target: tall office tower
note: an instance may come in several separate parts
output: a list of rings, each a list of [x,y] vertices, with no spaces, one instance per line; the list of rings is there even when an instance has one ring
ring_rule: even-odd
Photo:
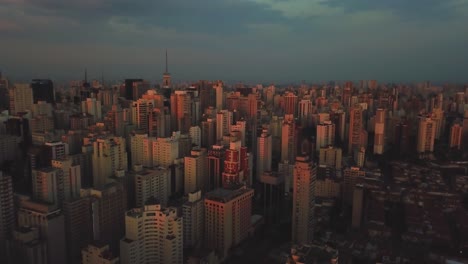
[[[8,109],[10,104],[9,91],[9,83],[8,79],[4,77],[0,71],[0,109],[5,110],[3,109]]]
[[[216,121],[213,119],[209,118],[204,121],[202,121],[201,128],[201,146],[205,148],[210,148],[211,146],[216,144]]]
[[[266,171],[271,171],[272,167],[272,136],[267,132],[269,131],[264,129],[261,134],[257,139],[256,172],[256,178],[259,182],[265,170]]]
[[[374,139],[374,154],[383,154],[384,152],[385,140],[385,127],[386,113],[385,109],[380,108],[376,110],[375,121],[375,126],[374,130],[375,134]]]
[[[135,182],[135,199],[137,207],[141,207],[152,197],[157,199],[163,206],[167,205],[168,200],[170,193],[170,181],[171,171],[167,168],[159,167],[152,169],[144,169],[140,166],[136,166],[135,175],[134,174]]]
[[[342,99],[342,103],[345,108],[350,107],[351,105],[351,98],[352,92],[351,87],[345,87],[343,88]]]
[[[128,170],[128,164],[126,148],[125,139],[120,137],[105,137],[99,138],[93,143],[93,153],[92,160],[93,172],[94,180],[93,178],[94,187],[97,188],[104,186],[108,182],[108,178],[114,175],[117,170]]]
[[[408,123],[405,121],[396,124],[395,127],[394,138],[394,142],[393,142],[397,149],[400,154],[404,154],[407,153],[408,149],[409,139],[409,132],[410,134]]]
[[[146,132],[148,132],[149,124],[149,116],[152,111],[154,105],[154,101],[153,100],[141,99],[137,99],[139,100],[133,102],[132,105],[132,118],[133,122],[137,127],[137,128],[142,130]]]
[[[120,242],[120,259],[122,264],[157,263],[163,263],[174,264],[183,263],[183,219],[178,215],[177,208],[173,207],[163,208],[160,204],[153,202],[146,205],[142,208],[135,208],[125,213],[125,236]]]
[[[229,134],[231,130],[231,126],[233,122],[233,117],[231,112],[227,110],[220,110],[216,115],[216,141],[218,141],[222,140],[223,136]]]
[[[9,96],[10,94],[10,109],[11,115],[15,115],[20,112],[24,112],[27,110],[32,110],[33,102],[33,98],[32,89],[30,85],[28,84],[14,84],[14,86],[10,91]]]
[[[144,167],[153,167],[153,142],[157,138],[148,137],[148,134],[139,133],[135,133],[130,137],[131,145],[131,166],[140,165]]]
[[[363,168],[365,162],[365,158],[366,148],[365,147],[361,147],[360,149],[356,149],[353,154],[354,161],[357,167]]]
[[[364,187],[362,184],[358,184],[354,186],[353,196],[352,207],[352,227],[356,229],[360,228],[362,220],[363,205],[364,195]]]
[[[124,84],[121,88],[120,92],[120,96],[123,97],[128,100],[136,100],[139,98],[133,98],[133,93],[134,87],[136,87],[141,83],[143,82],[143,79],[125,79]]]
[[[451,126],[450,133],[449,145],[452,149],[453,148],[461,149],[462,145],[462,134],[463,130],[462,126],[458,123],[456,123]]]
[[[258,101],[257,94],[251,93],[247,95],[247,101],[248,105],[247,110],[247,116],[249,120],[249,121],[253,121],[255,123],[257,122],[258,110]]]
[[[361,146],[361,133],[363,129],[363,111],[360,105],[353,105],[355,106],[351,108],[350,113],[349,131],[348,144],[348,153],[353,153],[354,149],[359,149]]]
[[[364,180],[365,175],[365,171],[364,171],[358,167],[352,167],[350,168],[346,168],[344,171],[343,197],[344,202],[349,205],[351,205],[353,201],[354,190],[357,183],[358,184],[362,184]]]
[[[310,99],[304,99],[299,102],[299,114],[298,112],[300,122],[303,127],[311,127],[312,125],[312,113],[313,109],[312,102]]]
[[[325,147],[330,145],[333,146],[335,141],[335,125],[330,121],[325,121],[317,125],[316,144],[316,151],[320,151],[320,148]]]
[[[63,181],[57,183],[60,184],[63,182],[63,187],[58,187],[59,189],[63,188],[63,192],[64,202],[69,200],[73,198],[77,198],[80,197],[81,181],[81,168],[79,164],[74,163],[72,158],[66,157],[67,158],[56,159],[51,162],[52,167],[62,170],[63,176]]]
[[[87,113],[78,113],[69,116],[70,128],[72,130],[86,130],[93,124],[92,122],[94,117]]]
[[[295,117],[297,117],[298,104],[298,97],[292,92],[285,92],[284,96],[283,94],[284,104],[284,111],[286,115],[292,115]]]
[[[319,157],[319,165],[324,165],[333,167],[337,169],[341,169],[342,167],[342,149],[340,148],[336,148],[332,146],[326,146],[328,147],[324,147],[320,148]]]
[[[191,119],[190,115],[191,111],[191,98],[189,94],[185,91],[175,91],[170,98],[171,122],[171,127],[173,131],[188,131],[191,123]]]
[[[442,110],[443,109],[437,108],[433,110],[431,117],[435,124],[435,139],[440,139],[441,135],[445,134],[444,133],[445,120],[444,117],[444,111]]]
[[[223,109],[224,102],[223,98],[224,94],[223,89],[223,85],[222,81],[218,81],[215,85],[214,83],[213,89],[215,90],[216,104],[216,108],[218,111]]]
[[[293,199],[292,231],[292,240],[294,243],[301,244],[308,243],[312,241],[314,233],[314,228],[315,188],[317,169],[313,163],[309,156],[297,156],[294,168]]]
[[[220,254],[221,259],[225,259],[228,255],[230,249],[243,241],[247,237],[249,228],[251,224],[252,198],[255,190],[244,187],[232,190],[226,189],[217,189],[206,194],[204,202],[205,206],[205,246],[210,249],[217,250]]]
[[[127,209],[127,194],[122,184],[117,182],[113,182],[99,188],[87,189],[82,189],[82,197],[89,197],[91,201],[92,237],[93,241],[99,241],[100,243],[109,244],[112,251],[117,252],[119,241],[124,236],[124,216]]]
[[[201,190],[188,194],[188,198],[184,203],[182,207],[183,225],[184,244],[184,248],[201,248],[204,238],[204,217],[205,219],[204,210],[204,201],[201,194]]]
[[[3,173],[4,172],[0,171],[0,226],[0,259],[5,259],[7,254],[6,243],[5,243],[10,237],[12,231],[15,226],[15,215],[13,195],[13,188],[12,177]]]
[[[224,170],[225,148],[221,145],[214,145],[208,152],[207,161],[208,185],[205,189],[210,191],[216,188],[220,188],[222,185],[222,173]]]
[[[108,111],[104,118],[104,123],[108,130],[113,134],[117,136],[123,136],[124,134],[124,128],[125,124],[124,117],[124,112],[121,108],[120,105],[114,104],[109,112]]]
[[[249,173],[248,158],[247,152],[247,148],[241,146],[241,142],[238,140],[230,142],[229,149],[226,150],[225,155],[224,166],[224,170],[222,174],[222,184],[223,188],[229,188],[233,185],[238,185],[239,183],[243,183],[247,182],[247,177]]]
[[[207,156],[206,149],[192,149],[190,156],[184,157],[184,193],[186,194],[194,192],[197,190],[205,190],[208,183],[208,179],[206,174]]]
[[[92,222],[90,208],[90,201],[89,197],[75,197],[70,200],[63,203],[63,212],[65,220],[65,235],[67,243],[67,247],[68,263],[73,263],[81,258],[81,249],[85,247],[91,240]]]
[[[0,163],[2,163],[5,161],[10,160],[14,160],[18,158],[19,158],[20,152],[18,147],[20,142],[18,137],[9,135],[0,135]]]
[[[235,122],[237,123],[236,124],[231,126],[231,131],[229,132],[240,132],[241,142],[242,146],[246,146],[246,141],[245,137],[246,133],[246,121],[244,120],[239,120]]]
[[[157,138],[156,141],[153,141],[153,153],[157,153],[159,155],[153,155],[153,166],[162,166],[167,167],[173,164],[175,159],[179,158],[179,143],[176,139],[172,138]]]
[[[189,134],[192,141],[192,145],[194,145],[200,147],[201,145],[201,128],[198,126],[191,126],[189,130]]]
[[[464,117],[462,125],[462,140],[463,148],[466,150],[468,150],[468,110],[465,110]],[[468,93],[468,89],[467,87],[467,91]]]
[[[170,130],[170,122],[166,122],[166,118],[168,110],[167,108],[153,108],[150,112],[148,117],[149,123],[148,132],[151,137],[165,137],[169,136],[169,133],[166,133],[166,130]]]
[[[115,256],[110,250],[109,245],[103,245],[100,243],[92,243],[94,244],[90,244],[85,248],[81,251],[82,257],[82,264],[116,264],[120,263],[120,261],[119,257]]]
[[[96,100],[95,98],[87,98],[86,101],[82,101],[81,103],[81,107],[82,113],[86,113],[92,115],[93,119],[92,122],[94,123],[100,121],[102,118],[102,111],[101,102]]]
[[[417,152],[420,153],[429,152],[433,152],[434,148],[434,143],[436,132],[436,125],[434,121],[429,117],[419,117],[419,124],[417,142]]]
[[[282,125],[282,129],[281,152],[281,160],[283,161],[287,160],[292,163],[294,162],[296,154],[297,137],[296,136],[296,127],[294,117],[293,115],[285,115],[284,120]]]
[[[55,168],[43,168],[41,169],[33,169],[31,173],[32,177],[33,198],[36,200],[47,203],[52,205],[56,208],[61,207],[66,197],[70,195],[67,192],[67,187],[69,187],[69,179],[65,179],[63,170]]]
[[[41,239],[40,233],[38,228],[24,227],[20,227],[12,231],[12,239],[8,241],[8,258],[1,258],[2,262],[6,264],[28,263],[41,264],[45,264],[49,263],[47,257],[47,242]]]
[[[33,79],[31,83],[33,102],[36,103],[39,101],[45,101],[48,103],[55,104],[55,93],[53,83],[51,80],[45,79]]]
[[[59,264],[66,263],[66,245],[65,236],[64,217],[60,209],[59,211],[54,207],[47,204],[36,202],[23,198],[19,201],[18,220],[18,227],[30,227],[39,229],[40,239],[42,241],[46,241],[47,253],[47,263],[52,264]]]

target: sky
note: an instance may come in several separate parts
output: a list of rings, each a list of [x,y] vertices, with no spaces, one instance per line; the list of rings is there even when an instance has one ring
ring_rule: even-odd
[[[216,79],[260,82],[346,80],[375,79],[389,81],[413,81],[424,80],[447,81],[468,81],[468,0],[124,0],[87,0],[75,1],[53,0],[0,0],[0,70],[11,78],[22,79],[41,78],[64,79],[82,79],[85,67],[90,78],[100,78],[103,73],[106,79],[142,78],[154,81],[162,79],[166,48],[169,55],[169,68],[174,80]]]

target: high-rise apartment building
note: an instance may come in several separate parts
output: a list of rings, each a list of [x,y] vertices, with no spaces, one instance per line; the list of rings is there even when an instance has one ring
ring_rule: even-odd
[[[132,119],[137,128],[147,133],[149,129],[149,118],[150,112],[152,112],[154,105],[154,100],[142,99],[138,99],[132,103]]]
[[[284,103],[284,111],[286,115],[292,115],[295,117],[297,117],[298,104],[298,96],[291,92],[287,92],[283,95]]]
[[[51,80],[45,79],[33,79],[31,83],[31,86],[33,98],[33,102],[36,103],[39,101],[44,101],[48,103],[53,104],[55,103],[55,93],[53,83]]]
[[[251,223],[252,199],[254,193],[253,189],[243,188],[233,190],[225,189],[217,189],[205,195],[205,246],[211,249],[217,250],[220,254],[221,258],[224,259],[228,256],[230,249],[240,243],[247,237]]]
[[[65,179],[63,170],[55,168],[49,168],[33,169],[31,173],[32,175],[33,198],[39,201],[54,205],[56,208],[60,207],[65,199],[66,195],[65,195],[67,187],[69,187],[69,179]]]
[[[14,115],[20,112],[24,112],[28,110],[32,111],[33,101],[33,94],[31,86],[28,84],[14,84],[13,88],[11,89],[10,90],[10,111],[12,115]]]
[[[211,146],[216,144],[216,120],[211,118],[207,118],[207,119],[201,122],[201,146],[205,148],[210,148]]]
[[[356,105],[350,109],[349,135],[348,140],[348,153],[353,153],[354,150],[359,148],[362,144],[361,139],[361,133],[363,129],[363,111],[360,105]]]
[[[183,219],[178,215],[177,208],[172,207],[164,208],[159,204],[155,203],[150,203],[141,208],[135,208],[125,213],[125,236],[120,242],[120,260],[122,264],[159,263],[176,264],[183,263]]]
[[[335,125],[330,121],[325,121],[317,125],[316,146],[316,150],[319,151],[321,147],[326,147],[330,145],[333,146],[335,142]]]
[[[15,215],[13,193],[13,188],[12,177],[0,171],[0,234],[0,259],[5,259],[7,251],[6,244],[7,239],[9,239],[12,231],[15,226]]]
[[[171,109],[170,107],[171,113],[171,127],[173,131],[182,131],[183,133],[188,132],[191,122],[191,98],[189,94],[185,91],[176,91],[171,95],[170,99]]]
[[[104,245],[101,243],[92,243],[94,244],[90,244],[85,248],[81,251],[82,255],[82,264],[115,264],[119,263],[119,257],[115,256],[109,249],[109,245]]]
[[[99,187],[103,186],[108,182],[108,178],[114,175],[117,170],[128,170],[128,164],[126,148],[125,139],[120,137],[106,137],[102,138],[98,138],[93,144],[93,154],[92,158],[93,172],[94,179],[93,180],[94,187]]]
[[[341,169],[342,165],[342,152],[341,148],[336,148],[332,146],[326,146],[328,147],[324,147],[320,148],[319,157],[319,165],[324,165],[333,167],[337,169]]]
[[[351,205],[353,201],[353,197],[354,191],[356,184],[362,184],[365,176],[365,171],[364,171],[358,167],[349,167],[351,168],[347,168],[343,171],[344,173],[343,193],[343,197],[344,203]]]
[[[436,125],[434,121],[429,117],[420,117],[419,119],[419,123],[417,141],[417,152],[420,153],[429,152],[433,152],[434,148],[434,143],[436,132]]]
[[[231,130],[231,126],[233,122],[233,117],[231,112],[227,110],[220,110],[216,115],[216,141],[218,141],[222,140],[224,135],[228,135],[229,134]]]
[[[187,201],[183,204],[182,208],[183,224],[184,244],[184,248],[199,248],[203,245],[204,237],[204,201],[201,194],[201,190],[188,194]]]
[[[194,192],[198,190],[204,190],[208,184],[208,180],[206,172],[207,160],[207,154],[206,149],[192,149],[190,156],[184,157],[184,193],[186,194]]]
[[[95,98],[87,98],[86,101],[82,101],[81,103],[81,107],[82,113],[86,113],[92,116],[92,123],[97,122],[102,120],[102,113],[101,102],[96,100]]]
[[[299,108],[298,113],[299,111],[298,115],[300,122],[303,127],[311,127],[312,125],[312,116],[313,108],[312,101],[309,99],[304,99],[300,101],[298,105]]]
[[[272,136],[267,132],[269,131],[264,129],[261,134],[257,139],[256,172],[256,177],[259,182],[263,174],[263,172],[267,171],[271,171],[272,167]]]
[[[170,169],[162,167],[157,167],[153,169],[145,169],[136,167],[138,168],[135,172],[134,176],[135,180],[135,198],[136,206],[140,207],[144,206],[147,201],[151,198],[156,198],[162,206],[166,206],[169,198],[170,190],[170,179],[171,173]]]
[[[374,154],[382,154],[384,153],[385,141],[385,129],[386,113],[385,109],[379,108],[376,112],[375,118],[374,139]]]
[[[284,120],[282,126],[281,152],[281,160],[283,161],[287,160],[292,163],[294,162],[296,155],[297,140],[296,133],[296,127],[295,123],[294,116],[290,114],[291,115],[285,115]]]
[[[233,185],[236,185],[240,183],[247,183],[247,176],[249,172],[249,166],[248,161],[247,148],[241,146],[241,142],[238,140],[230,142],[229,148],[225,152],[224,166],[224,170],[222,174],[222,184],[223,188],[228,188]]]
[[[63,191],[64,201],[67,201],[71,199],[80,197],[81,181],[81,165],[74,163],[72,157],[67,157],[65,158],[56,159],[51,162],[52,167],[62,170],[63,176]]]
[[[314,233],[314,228],[315,188],[317,168],[308,156],[297,156],[294,168],[293,195],[292,235],[292,242],[300,244],[309,243],[312,241]]]
[[[176,138],[157,138],[156,141],[153,141],[153,153],[157,153],[157,155],[153,155],[153,166],[163,166],[167,167],[173,164],[175,159],[179,158],[179,143]]]
[[[148,137],[148,134],[142,133],[135,133],[130,137],[131,145],[131,166],[140,165],[144,167],[153,167],[153,143],[157,138]]]
[[[462,136],[463,128],[460,124],[456,123],[452,125],[450,131],[449,145],[452,149],[453,148],[461,149],[462,145]]]

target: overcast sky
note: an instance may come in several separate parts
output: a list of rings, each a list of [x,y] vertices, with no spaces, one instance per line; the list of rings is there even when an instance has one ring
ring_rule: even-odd
[[[161,74],[164,70],[164,56],[166,47],[169,53],[169,70],[175,80],[216,79],[255,81],[344,80],[372,79],[401,81],[418,80],[439,80],[468,81],[468,0],[96,0],[67,1],[63,0],[0,0],[0,68],[5,74],[14,78],[31,78],[36,77],[81,79],[84,67],[88,68],[89,78],[100,78],[102,70],[107,79],[140,77],[151,80],[161,79]]]

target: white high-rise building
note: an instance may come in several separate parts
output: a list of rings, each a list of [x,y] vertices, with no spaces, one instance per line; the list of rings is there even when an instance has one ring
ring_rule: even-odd
[[[184,192],[185,194],[194,192],[198,190],[203,189],[203,191],[208,180],[205,176],[207,175],[206,171],[207,163],[207,154],[206,149],[195,149],[191,151],[191,155],[184,157],[184,170],[185,174],[184,183]]]
[[[138,164],[149,168],[153,167],[153,142],[157,139],[152,137],[148,137],[148,134],[135,134],[130,137],[131,143],[131,163],[132,167]]]
[[[342,152],[341,148],[336,148],[332,146],[327,146],[329,147],[324,147],[320,148],[319,157],[319,165],[324,165],[333,167],[337,169],[341,169],[342,167]]]
[[[169,169],[162,167],[158,167],[154,169],[142,169],[141,166],[135,174],[135,184],[136,206],[141,207],[152,197],[157,199],[163,206],[167,205],[168,200],[170,192],[170,179],[171,173]]]
[[[188,199],[182,206],[183,221],[184,247],[186,248],[198,248],[202,245],[203,241],[204,229],[204,201],[202,197],[200,189],[199,191],[188,194]]]
[[[71,199],[80,197],[81,181],[81,166],[78,164],[74,164],[72,158],[68,157],[67,158],[52,160],[52,167],[60,169],[63,171],[63,182],[64,198],[66,202]]]
[[[333,146],[335,141],[335,125],[330,121],[324,121],[324,122],[317,125],[316,146],[316,150],[319,151],[321,147],[325,147],[331,145]]]
[[[417,152],[420,153],[429,152],[433,152],[434,148],[434,143],[436,132],[436,124],[431,118],[427,117],[420,117],[419,124],[417,142]]]
[[[216,140],[218,141],[222,140],[224,135],[228,135],[231,130],[231,126],[233,121],[233,117],[232,112],[231,112],[227,110],[220,110],[216,115]]]
[[[314,228],[315,188],[317,168],[308,156],[297,156],[294,168],[293,199],[292,233],[292,239],[293,243],[302,244],[309,243],[313,240]]]
[[[374,133],[375,131],[374,142],[374,154],[383,154],[384,152],[385,140],[385,127],[386,113],[385,109],[379,108],[376,113],[375,118],[375,126]]]
[[[157,153],[157,155],[153,155],[153,166],[164,166],[166,167],[172,165],[177,158],[179,158],[179,143],[177,139],[171,138],[157,138],[157,140],[153,142],[153,153]]]
[[[120,242],[120,260],[122,264],[148,264],[155,263],[176,264],[183,263],[183,221],[177,212],[177,208],[172,207],[164,208],[159,204],[146,205],[142,208],[133,209],[127,212],[125,216],[125,236]]]
[[[64,200],[66,191],[65,192],[66,186],[69,186],[69,182],[65,179],[64,175],[63,170],[55,168],[43,168],[39,169],[33,169],[31,172],[32,176],[33,198],[36,200],[54,205],[56,208],[59,207]]]
[[[10,97],[10,111],[12,115],[28,110],[32,111],[33,101],[33,95],[31,85],[26,83],[27,84],[14,84],[13,88],[12,89],[11,88],[9,93]]]
[[[102,115],[101,102],[96,100],[95,98],[87,98],[86,101],[82,101],[81,105],[82,111],[83,113],[87,113],[93,116],[94,120],[94,122],[100,121],[102,119]]]
[[[86,248],[82,249],[82,264],[115,264],[119,263],[119,259],[118,257],[113,255],[109,248],[109,245],[99,245],[89,244]]]
[[[223,83],[220,81],[218,81],[213,87],[214,90],[215,88],[216,105],[216,109],[219,110],[223,109],[224,101],[223,95],[224,97],[223,90]]]
[[[312,102],[310,99],[304,99],[299,102],[299,119],[301,123],[301,125],[305,127],[309,127],[312,126],[312,113],[313,109]]]
[[[108,137],[106,138],[98,138],[93,144],[93,154],[92,158],[93,172],[94,179],[93,180],[94,187],[97,188],[101,187],[108,182],[108,178],[114,175],[116,171],[121,170],[128,171],[128,164],[126,148],[125,139],[121,137]]]
[[[245,138],[246,136],[246,121],[244,120],[240,120],[236,122],[236,124],[231,126],[231,132],[240,132],[241,142],[242,146],[245,146],[246,142]]]
[[[190,137],[192,140],[192,144],[193,144],[199,147],[201,146],[201,128],[198,126],[192,126],[191,128],[190,126],[189,133]]]
[[[271,171],[272,163],[272,137],[268,132],[268,130],[263,130],[261,135],[257,138],[257,156],[256,173],[256,177],[259,182],[263,174],[263,172],[267,171]]]

